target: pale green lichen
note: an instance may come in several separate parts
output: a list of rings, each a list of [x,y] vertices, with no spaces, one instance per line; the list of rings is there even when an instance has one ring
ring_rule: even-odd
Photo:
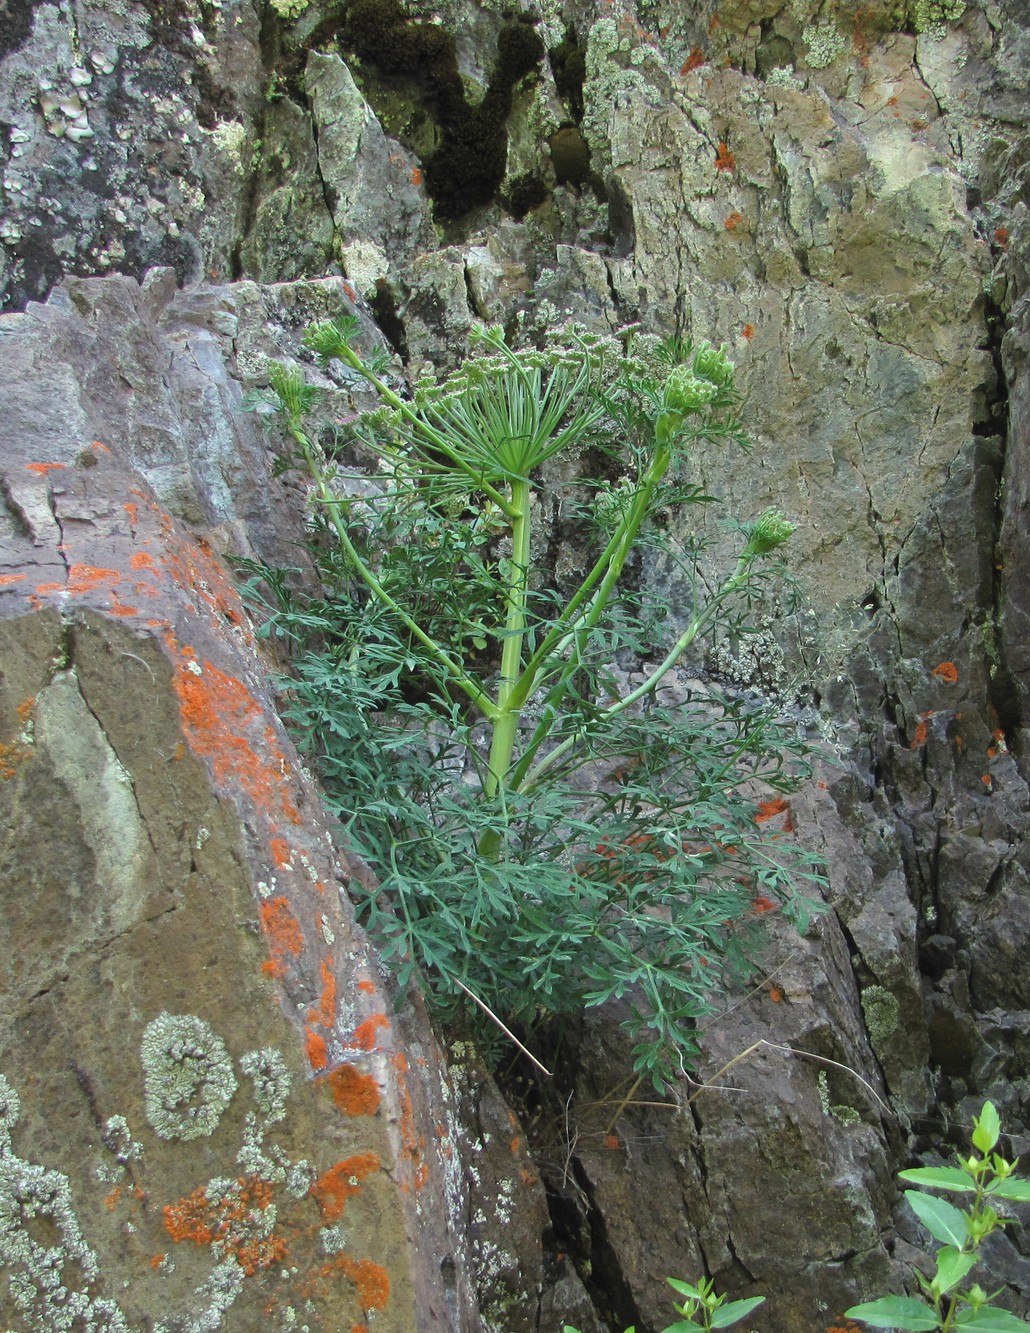
[[[310,0],[271,0],[271,6],[278,16],[286,21],[291,22],[300,16],[307,8]]]
[[[900,1007],[896,996],[879,985],[871,985],[861,992],[861,1003],[867,1029],[871,1038],[874,1043],[885,1040],[894,1034],[898,1027],[900,1015]]]
[[[847,49],[848,42],[833,23],[825,21],[806,27],[801,34],[806,47],[806,61],[811,68],[818,69],[825,68],[831,64]]]
[[[144,1075],[146,1113],[152,1127],[164,1139],[193,1139],[213,1133],[238,1086],[226,1046],[205,1021],[194,1015],[172,1015],[164,1011],[148,1025],[143,1034],[141,1057]]]
[[[805,87],[804,81],[796,76],[794,68],[790,66],[778,66],[769,71],[766,77],[766,83],[772,86],[787,88],[796,91],[803,91]]]
[[[292,1092],[292,1079],[281,1053],[274,1047],[247,1053],[240,1061],[240,1068],[253,1082],[255,1104],[265,1117],[267,1125],[284,1119],[286,1112],[286,1104]]]
[[[235,170],[240,171],[244,169],[244,151],[247,139],[247,129],[240,121],[218,121],[210,133],[211,139],[220,150],[229,157]]]
[[[965,12],[965,0],[913,0],[911,7],[911,21],[917,33],[939,39],[944,36],[947,24],[958,21]]]

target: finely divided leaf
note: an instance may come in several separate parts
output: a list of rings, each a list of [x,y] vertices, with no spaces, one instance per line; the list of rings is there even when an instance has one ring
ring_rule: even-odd
[[[923,1303],[915,1298],[891,1296],[876,1301],[852,1307],[845,1312],[845,1317],[858,1319],[875,1328],[896,1330],[900,1333],[932,1333],[939,1328],[939,1322],[933,1312]]]
[[[916,1215],[933,1237],[945,1244],[960,1249],[969,1237],[968,1228],[965,1215],[945,1200],[925,1195],[916,1191],[906,1190],[905,1196]]]

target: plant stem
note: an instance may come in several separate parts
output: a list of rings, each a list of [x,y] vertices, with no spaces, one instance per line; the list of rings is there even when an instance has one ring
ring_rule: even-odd
[[[355,570],[380,603],[398,617],[413,636],[424,646],[443,669],[448,679],[475,703],[487,720],[492,722],[498,714],[498,708],[478,683],[429,635],[403,609],[383,586],[360,556],[341,517],[339,503],[331,493],[313,443],[301,428],[292,423],[291,433],[303,452],[307,466],[316,484],[319,499],[326,508],[338,538]]]
[[[363,376],[390,407],[401,414],[413,429],[424,437],[430,446],[438,451],[452,463],[495,503],[508,518],[514,521],[515,513],[510,501],[490,483],[454,449],[446,435],[435,429],[416,411],[372,372],[352,350],[340,348],[339,358]]]
[[[733,574],[727,579],[701,612],[695,615],[667,655],[651,675],[628,695],[602,711],[601,716],[607,719],[614,717],[654,691],[701,631],[714,616],[720,605],[746,582],[753,557],[741,556]],[[582,737],[582,732],[577,732],[567,737],[536,764],[532,764],[533,756],[546,738],[546,733],[542,735],[535,734],[527,746],[515,775],[513,786],[523,792],[530,790],[549,769],[575,746]]]
[[[511,577],[506,592],[507,605],[496,716],[492,719],[492,733],[484,795],[486,801],[492,801],[503,786],[511,767],[522,705],[512,698],[522,672],[523,647],[526,633],[531,551],[530,484],[525,478],[511,481],[512,535]],[[494,858],[500,849],[500,834],[495,828],[482,834],[479,846],[481,854]]]

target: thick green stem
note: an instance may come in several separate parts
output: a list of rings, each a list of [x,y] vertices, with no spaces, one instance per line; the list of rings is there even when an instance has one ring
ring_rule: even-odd
[[[667,471],[671,461],[671,452],[666,445],[657,449],[630,507],[602,555],[528,662],[513,693],[514,702],[521,709],[539,683],[539,676],[548,661],[563,653],[568,645],[577,645],[600,620],[636,541],[639,530],[648,512],[653,494]],[[548,702],[555,693],[562,694],[567,681],[578,667],[574,650],[548,696]]]
[[[659,665],[644,681],[626,696],[602,711],[602,718],[612,718],[653,692],[706,625],[711,621],[720,605],[746,582],[753,558],[742,555],[735,570],[701,612],[693,617],[685,630]],[[534,736],[527,746],[513,777],[512,786],[514,790],[529,791],[544,774],[579,742],[583,733],[577,733],[567,737],[537,763],[533,764],[533,757],[546,738],[546,734]]]
[[[514,694],[522,673],[523,651],[527,624],[531,547],[530,482],[520,478],[511,482],[512,534],[511,578],[507,591],[507,609],[497,701],[497,714],[492,720],[492,735],[484,793],[485,800],[492,801],[503,788],[512,764],[522,705],[515,700]],[[500,846],[500,835],[495,831],[488,831],[481,837],[479,851],[486,856],[496,856]]]
[[[356,550],[341,516],[339,502],[330,490],[312,442],[299,426],[292,424],[290,429],[303,454],[309,471],[316,484],[319,499],[326,508],[338,539],[355,571],[381,604],[398,617],[408,630],[427,650],[444,671],[448,680],[467,695],[490,722],[500,714],[498,708],[478,683],[429,635],[403,609],[382,585]]]

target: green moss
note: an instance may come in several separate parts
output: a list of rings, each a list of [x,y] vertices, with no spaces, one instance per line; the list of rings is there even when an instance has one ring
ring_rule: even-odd
[[[861,1003],[867,1029],[874,1044],[891,1037],[898,1028],[900,1013],[899,1003],[895,995],[881,986],[871,985],[861,992]]]
[[[486,92],[478,105],[470,105],[458,68],[453,37],[439,25],[412,20],[396,0],[350,0],[343,36],[354,52],[381,74],[413,81],[421,88],[427,112],[435,119],[441,144],[423,163],[427,190],[440,217],[456,217],[495,198],[507,164],[507,126],[515,84],[538,66],[545,53],[543,41],[531,23],[516,20],[504,24],[498,36],[496,56]]]
[[[575,26],[569,26],[563,41],[551,49],[549,57],[556,88],[565,103],[574,122],[578,124],[582,119],[584,111],[583,86],[586,78],[586,49],[578,42]]]

